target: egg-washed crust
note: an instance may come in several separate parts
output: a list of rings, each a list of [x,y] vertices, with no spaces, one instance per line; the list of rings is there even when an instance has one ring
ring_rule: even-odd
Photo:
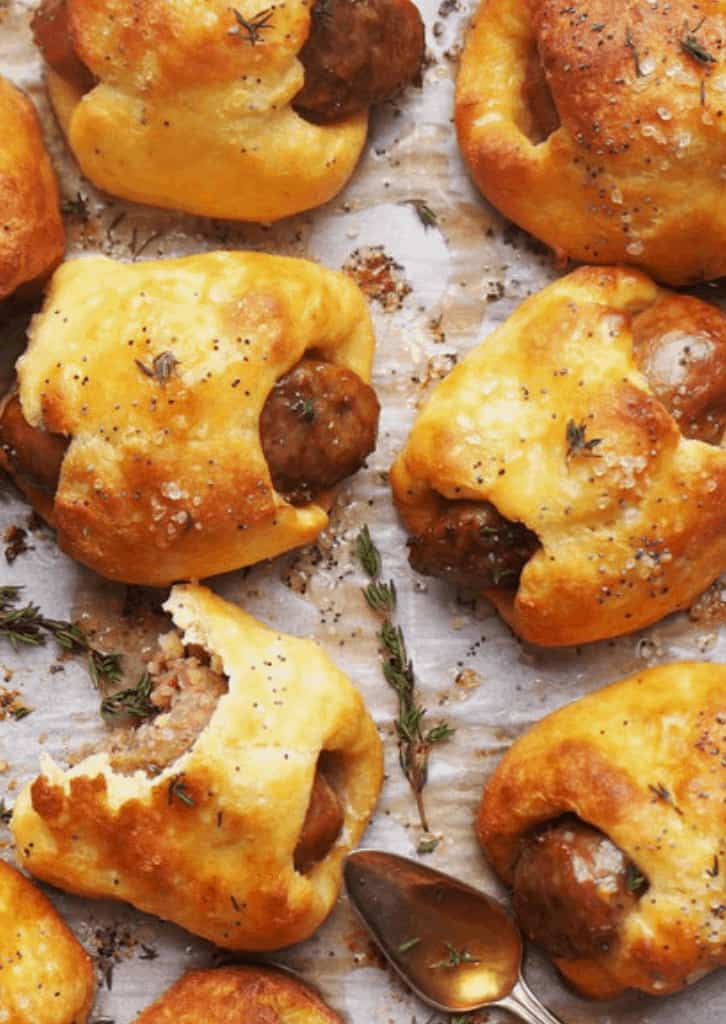
[[[313,540],[328,521],[322,503],[293,507],[274,491],[260,442],[259,417],[271,388],[309,349],[369,380],[375,339],[363,294],[350,278],[307,261],[249,253],[226,252],[126,265],[98,257],[66,262],[54,275],[44,308],[31,325],[29,348],[18,364],[21,405],[28,423],[71,438],[52,509],[41,508],[57,529],[60,548],[106,577],[154,586],[233,570]],[[154,359],[165,352],[174,357],[166,380],[153,375]]]
[[[140,772],[127,777],[111,770],[107,754],[95,754],[65,772],[43,755],[42,774],[19,794],[11,823],[20,862],[31,873],[59,887],[89,897],[122,899],[228,949],[265,951],[303,940],[313,933],[332,908],[340,888],[342,859],[358,842],[372,813],[382,782],[382,746],[374,724],[352,684],[315,643],[278,634],[204,588],[190,585],[174,587],[166,606],[187,643],[200,644],[221,658],[230,691],[221,697],[209,723],[190,749],[153,779]],[[337,843],[305,876],[295,871],[292,859],[308,806],[320,751],[333,752],[342,778],[344,821]],[[175,795],[181,779],[183,797]]]
[[[523,523],[539,537],[541,547],[524,567],[517,591],[499,589],[485,592],[519,636],[543,647],[582,643],[631,632],[687,606],[726,568],[726,452],[715,446],[682,438],[676,422],[652,393],[633,360],[631,317],[651,306],[663,292],[641,273],[617,268],[581,268],[525,301],[506,322],[481,344],[437,387],[414,426],[406,446],[391,471],[391,483],[400,514],[411,532],[421,533],[437,515],[437,497],[491,501],[505,518]],[[600,439],[596,449],[569,451],[567,423],[585,427],[584,442]]]
[[[57,116],[85,176],[105,191],[135,201],[204,215],[238,220],[271,221],[323,204],[340,191],[352,173],[366,139],[367,113],[327,126],[314,125],[296,114],[291,105],[303,84],[304,70],[297,56],[309,33],[310,15],[307,0],[284,0],[269,6],[257,0],[242,0],[232,7],[224,0],[193,4],[180,0],[148,0],[141,17],[135,0],[68,0],[71,34],[80,57],[100,81],[87,94],[49,68],[48,88]],[[265,27],[250,33],[238,23],[235,10],[252,25],[268,10]]]
[[[209,970],[197,970],[188,972],[137,1018],[133,1024],[198,1024],[203,1021],[207,1024],[342,1024],[341,1018],[327,1007],[308,987],[287,972],[256,966],[236,965]]]
[[[724,866],[726,862],[726,666],[686,662],[649,669],[578,700],[537,723],[513,745],[486,786],[479,809],[477,836],[500,876],[511,885],[520,838],[537,825],[571,811],[609,836],[644,873],[650,886],[622,923],[619,942],[593,959],[555,961],[564,975],[589,997],[610,998],[631,987],[659,995],[674,992],[709,971],[726,964],[726,917],[724,913]]]
[[[85,1024],[93,1004],[95,983],[91,959],[64,923],[50,902],[35,885],[4,861],[0,859],[0,1019],[6,1024]]]
[[[722,0],[672,0],[667,4],[604,0],[484,0],[472,23],[463,52],[456,92],[456,122],[460,145],[476,184],[490,201],[515,222],[553,247],[562,256],[590,263],[629,263],[644,267],[657,278],[676,285],[726,274],[726,205],[723,198],[726,167],[726,105],[723,101],[726,12]],[[532,142],[531,113],[524,89],[531,67],[542,66],[561,125],[544,141]]]
[[[6,79],[0,76],[0,124],[3,130],[0,145],[0,301],[21,285],[40,277],[60,261],[64,247],[64,234],[59,208],[58,188],[49,158],[44,146],[36,113],[31,101]]]

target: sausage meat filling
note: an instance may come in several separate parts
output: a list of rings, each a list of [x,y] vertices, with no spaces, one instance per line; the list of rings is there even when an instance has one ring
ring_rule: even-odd
[[[493,505],[487,502],[451,501],[445,503],[442,513],[425,532],[412,538],[410,542],[410,563],[417,572],[442,578],[462,587],[475,589],[490,588],[516,589],[523,568],[538,546],[538,538],[522,524],[513,522],[502,517]]]
[[[95,750],[108,753],[112,769],[127,775],[140,769],[153,778],[189,749],[210,721],[220,698],[228,691],[228,683],[218,658],[197,647],[185,647],[176,631],[160,636],[158,650],[146,667],[150,683],[146,711],[149,717],[137,725],[119,725]],[[295,869],[304,874],[326,856],[335,843],[343,825],[344,813],[341,801],[330,781],[321,760],[317,767],[306,816],[294,854]]]
[[[20,485],[26,485],[49,495],[54,495],[57,488],[61,467],[69,442],[66,438],[32,426],[25,420],[18,395],[12,393],[0,408],[0,448],[4,453],[13,476]]]
[[[293,504],[304,504],[314,499],[316,494],[335,485],[358,469],[375,446],[379,412],[379,405],[374,391],[354,373],[346,368],[306,357],[277,383],[268,397],[260,417],[260,432],[263,451],[269,466],[274,487]]]
[[[81,60],[75,49],[70,29],[69,14],[66,0],[43,0],[33,15],[31,26],[35,42],[49,67],[53,69],[60,77],[83,93],[88,91],[97,83],[94,75]]]
[[[524,838],[514,872],[513,910],[526,936],[541,946],[552,957],[569,959],[595,956],[611,948],[617,940],[620,924],[648,888],[648,882],[625,853],[601,832],[571,814],[541,828]]]
[[[419,76],[424,54],[425,42],[423,22],[416,6],[409,0],[318,0],[312,8],[310,34],[299,56],[305,70],[304,86],[294,100],[294,108],[305,118],[317,123],[329,123],[344,119],[392,96]]]

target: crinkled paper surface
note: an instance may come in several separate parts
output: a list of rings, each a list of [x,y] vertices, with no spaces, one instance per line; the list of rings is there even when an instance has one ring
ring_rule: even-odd
[[[407,565],[404,535],[393,510],[385,475],[427,390],[531,293],[557,274],[548,253],[490,210],[470,185],[458,154],[451,120],[457,51],[470,10],[458,0],[423,0],[430,57],[422,86],[374,113],[367,150],[350,187],[327,207],[268,228],[213,221],[128,204],[99,194],[79,174],[50,115],[28,25],[32,2],[0,0],[0,70],[30,92],[40,112],[67,203],[68,255],[97,251],[122,259],[143,259],[221,248],[250,248],[312,258],[336,269],[350,262],[370,268],[379,260],[373,246],[401,267],[390,269],[397,286],[371,301],[379,340],[374,379],[383,407],[379,447],[367,466],[342,492],[330,530],[308,550],[210,581],[215,589],[270,624],[319,641],[359,685],[386,741],[386,787],[365,843],[414,856],[421,833],[411,796],[399,770],[393,725],[394,697],[380,674],[375,636],[378,622],[361,595],[362,575],[353,557],[353,542],[362,524],[368,523],[401,596],[398,616],[414,659],[420,693],[433,722],[443,717],[457,730],[455,738],[434,752],[426,798],[432,830],[442,839],[427,862],[494,893],[499,890],[474,840],[472,823],[482,784],[509,743],[531,723],[566,702],[648,664],[686,658],[724,660],[726,649],[718,625],[677,615],[641,634],[580,649],[541,651],[517,642],[486,604],[462,604],[447,586],[414,578]],[[92,1021],[127,1024],[185,970],[220,962],[213,948],[176,928],[118,904],[84,901],[51,890],[50,895],[97,961],[101,982]],[[61,760],[103,733],[98,697],[80,659],[61,660],[53,643],[15,653],[5,644],[0,649],[0,685],[16,691],[32,715],[0,721],[0,795],[9,807],[20,785],[35,775],[41,750]],[[314,939],[273,958],[302,973],[351,1024],[408,1024],[442,1020],[407,993],[374,954],[344,898]],[[77,618],[111,647],[125,648],[130,676],[157,629],[153,618],[121,615],[139,601],[122,586],[105,582],[59,553],[47,529],[28,532],[29,549],[9,565],[0,551],[0,582],[21,584],[49,617]],[[547,964],[533,955],[526,970],[532,986],[568,1024],[715,1024],[726,1020],[724,973],[715,974],[678,996],[661,1001],[632,996],[611,1004],[588,1004],[567,991]],[[0,534],[13,525],[27,526],[28,510],[7,481],[0,481]],[[0,348],[0,385],[6,386],[17,351]],[[12,860],[9,831],[0,824],[1,855]],[[72,209],[80,196],[89,212],[88,221]],[[412,200],[423,201],[435,216],[435,226],[420,208]],[[492,1010],[488,1020],[505,1019]]]

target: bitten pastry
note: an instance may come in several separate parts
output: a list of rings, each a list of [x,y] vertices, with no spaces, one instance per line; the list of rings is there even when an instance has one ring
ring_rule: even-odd
[[[352,279],[303,260],[230,252],[124,265],[99,257],[68,262],[56,272],[42,312],[33,322],[28,350],[17,363],[18,388],[0,406],[0,461],[39,512],[56,528],[61,549],[105,576],[133,583],[156,585],[233,570],[309,542],[325,527],[334,485],[358,468],[375,445],[379,403],[368,384],[375,340],[365,300]]]
[[[0,859],[0,1019],[5,1024],[85,1024],[93,1003],[95,987],[93,970],[90,958],[63,922],[48,899],[26,878],[4,861]]]
[[[365,141],[369,105],[389,97],[417,76],[423,55],[424,33],[420,15],[411,0],[289,0],[269,6],[250,0],[232,6],[220,0],[195,5],[179,0],[152,0],[140,6],[129,0],[44,0],[33,20],[35,37],[48,66],[48,88],[59,122],[85,175],[103,190],[132,200],[211,216],[269,222],[331,200],[351,176]]]
[[[559,256],[589,263],[627,263],[641,266],[663,281],[677,285],[726,274],[726,204],[723,199],[726,170],[726,129],[723,100],[726,78],[722,57],[726,38],[726,9],[720,0],[643,3],[638,0],[572,0],[482,0],[463,49],[456,95],[456,122],[460,145],[474,180],[487,199],[512,220],[551,246]]]
[[[59,262],[63,254],[64,240],[56,180],[42,138],[36,113],[31,101],[11,83],[0,75],[0,124],[3,128],[0,143],[0,301],[21,286],[42,276]]]
[[[623,269],[582,268],[529,299],[435,389],[393,468],[390,478],[399,512],[412,537],[410,558],[414,568],[486,594],[520,637],[543,646],[575,644],[619,635],[645,626],[687,605],[726,568],[726,452],[720,447],[726,420],[726,317],[714,307],[693,298],[661,290],[641,274]]]
[[[212,970],[189,971],[136,1019],[135,1024],[216,1024],[331,1024],[342,1024],[340,1017],[334,1013],[309,989],[294,977],[286,972],[255,966],[236,965]]]
[[[148,667],[150,682],[134,703],[144,705],[144,724],[114,731],[102,748],[66,772],[44,755],[41,775],[18,795],[11,823],[20,862],[31,874],[83,896],[117,898],[176,923],[222,947],[238,950],[269,950],[304,940],[316,930],[333,906],[340,887],[342,858],[358,843],[373,809],[382,783],[382,752],[376,728],[352,684],[315,643],[276,633],[202,587],[176,586],[166,606],[181,633],[162,637],[159,651]]]
[[[505,756],[484,790],[477,823],[478,838],[501,878],[513,888],[513,906],[526,933],[549,953],[564,976],[588,997],[611,998],[632,987],[656,995],[675,992],[726,962],[726,924],[723,869],[726,862],[726,666],[713,664],[685,663],[657,667],[625,679],[551,714],[524,734]]]

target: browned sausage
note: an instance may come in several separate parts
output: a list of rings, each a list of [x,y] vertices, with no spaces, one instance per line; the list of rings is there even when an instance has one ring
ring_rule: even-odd
[[[409,0],[318,0],[312,9],[310,35],[298,57],[305,67],[305,84],[294,100],[294,107],[303,116],[319,124],[340,120],[386,99],[417,78],[422,64],[425,42],[423,23],[418,8]]]
[[[708,304],[687,296],[671,294],[663,297],[647,310],[634,318],[633,327],[634,355],[639,368],[646,377],[652,390],[677,421],[683,436],[716,444],[720,443],[726,424],[726,318],[720,310]]]
[[[23,415],[18,395],[11,395],[0,409],[0,446],[7,460],[12,475],[20,483],[25,483],[42,492],[53,495],[57,488],[62,463],[69,443],[66,438],[29,425]]]
[[[417,572],[442,578],[463,587],[475,589],[491,588],[516,589],[522,569],[538,546],[537,537],[523,525],[506,519],[489,502],[450,501],[445,503],[441,515],[426,531],[410,540],[410,563]]]
[[[343,826],[344,814],[341,802],[322,771],[318,769],[315,776],[311,797],[303,827],[294,854],[294,868],[301,873],[305,873],[327,855],[338,837]]]
[[[374,391],[353,372],[343,367],[312,359],[304,359],[276,384],[265,403],[260,420],[261,441],[275,488],[293,503],[307,503],[318,492],[333,486],[358,469],[375,445],[379,412],[379,405]]]
[[[95,77],[80,59],[75,51],[71,34],[66,0],[43,0],[33,16],[31,23],[35,43],[41,51],[47,64],[65,80],[83,92],[88,91],[95,83]]]
[[[593,956],[609,949],[617,937],[621,922],[647,888],[648,883],[633,863],[607,836],[572,815],[546,826],[524,840],[514,874],[513,909],[525,934],[553,957],[572,958]]]

